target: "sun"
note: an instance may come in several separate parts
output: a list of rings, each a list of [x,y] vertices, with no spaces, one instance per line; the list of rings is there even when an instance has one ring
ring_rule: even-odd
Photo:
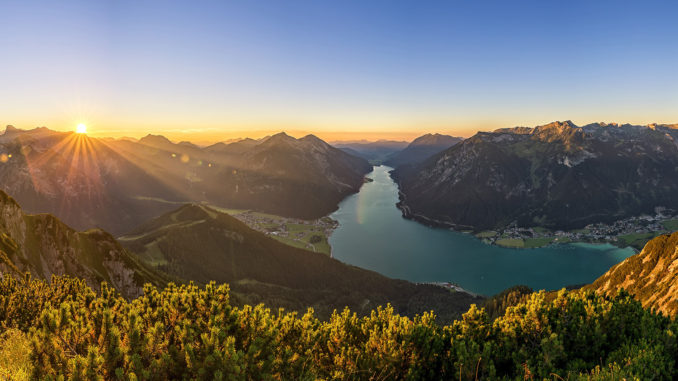
[[[87,132],[87,127],[86,125],[81,123],[82,124],[78,124],[76,128],[76,133],[82,134],[86,134]]]

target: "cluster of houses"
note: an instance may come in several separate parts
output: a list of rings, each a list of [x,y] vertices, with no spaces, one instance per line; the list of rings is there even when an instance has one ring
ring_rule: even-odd
[[[590,224],[581,229],[566,231],[559,230],[553,231],[541,228],[527,228],[519,227],[514,223],[510,225],[502,231],[498,232],[494,239],[519,239],[542,238],[551,238],[556,242],[613,242],[617,241],[619,236],[634,234],[652,233],[666,231],[667,229],[664,223],[671,220],[678,220],[678,215],[672,210],[661,207],[655,208],[655,215],[644,215],[632,217],[617,221],[611,224],[600,223]]]

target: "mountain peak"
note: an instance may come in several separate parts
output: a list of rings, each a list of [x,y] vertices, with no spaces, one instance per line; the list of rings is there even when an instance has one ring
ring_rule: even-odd
[[[17,128],[12,125],[7,125],[5,130],[5,134],[10,133],[21,131],[21,130]]]
[[[171,141],[162,135],[157,135],[149,134],[139,140],[139,144],[140,143],[148,145],[160,145],[173,144]]]
[[[1,190],[0,191],[0,209],[4,209],[5,207],[9,205],[13,208],[18,208],[20,207],[16,200],[10,196],[5,192]]]
[[[274,144],[285,143],[292,143],[297,141],[298,140],[284,132],[280,132],[263,139],[262,138],[262,143]]]
[[[212,209],[197,203],[189,203],[184,205],[170,215],[174,219],[181,221],[189,220],[210,219],[214,213]]]
[[[554,129],[564,130],[567,129],[577,128],[579,127],[572,122],[573,121],[567,120],[565,121],[556,121],[549,123],[545,125],[535,127],[535,131],[539,130]]]
[[[327,143],[323,140],[312,134],[309,134],[298,140],[314,144],[315,145],[327,145]]]
[[[200,147],[193,143],[189,141],[182,141],[176,144],[178,144],[179,145],[192,148],[199,149]]]
[[[385,162],[385,164],[396,168],[402,165],[419,163],[461,142],[464,139],[437,133],[428,133],[415,139],[402,150],[397,152],[389,157]]]
[[[461,138],[451,136],[437,133],[428,133],[417,138],[413,140],[410,144],[410,146],[423,145],[431,145],[450,146],[454,145],[462,140]]]
[[[557,121],[541,126],[535,127],[532,131],[532,135],[538,139],[549,142],[558,140],[569,141],[573,139],[581,139],[583,136],[584,130],[568,120],[563,122]]]
[[[295,139],[286,133],[287,132],[282,131],[280,132],[275,134],[270,137],[270,139]]]

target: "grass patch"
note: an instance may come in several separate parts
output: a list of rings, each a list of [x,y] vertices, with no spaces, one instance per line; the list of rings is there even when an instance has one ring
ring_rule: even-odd
[[[536,248],[546,246],[552,243],[554,238],[550,237],[542,237],[540,238],[531,238],[525,239],[524,243],[524,247],[527,248]]]
[[[673,219],[675,220],[669,220],[662,222],[662,225],[668,230],[672,232],[678,230],[678,219]]]
[[[275,239],[285,244],[290,246],[308,250],[308,248],[306,242],[285,237],[283,237],[272,235],[270,237]]]
[[[313,226],[311,225],[303,224],[287,223],[287,228],[289,232],[300,232],[310,230],[312,230]]]
[[[214,209],[220,212],[228,214],[232,216],[233,216],[244,213],[249,211],[246,209],[232,209],[219,207],[211,204],[207,204],[206,206],[210,208]]]
[[[503,247],[514,248],[523,248],[525,247],[525,243],[523,239],[517,238],[501,238],[503,239],[499,239],[494,243],[496,244]]]
[[[169,264],[158,244],[159,241],[154,241],[144,246],[145,250],[140,256],[145,262],[155,267]]]
[[[323,253],[329,255],[331,251],[331,248],[326,238],[324,236],[321,241],[317,243],[313,243],[313,247],[314,247],[316,252]]]
[[[331,248],[325,235],[321,232],[313,230],[303,232],[305,233],[303,237],[297,237],[296,234],[300,232],[296,230],[295,235],[287,237],[275,235],[269,236],[287,245],[307,250],[330,255]],[[311,238],[315,236],[318,238]]]
[[[618,237],[619,240],[623,242],[624,245],[633,247],[638,249],[642,249],[647,242],[651,239],[658,235],[655,233],[635,233],[633,234],[623,235]]]
[[[495,237],[498,233],[499,232],[493,231],[482,231],[475,236],[478,238],[490,238]]]
[[[0,334],[0,379],[5,380],[29,380],[32,369],[32,365],[30,357],[30,339],[22,331],[15,329],[10,329]]]
[[[533,227],[532,229],[537,233],[546,233],[550,232],[550,230],[546,228],[542,227]]]

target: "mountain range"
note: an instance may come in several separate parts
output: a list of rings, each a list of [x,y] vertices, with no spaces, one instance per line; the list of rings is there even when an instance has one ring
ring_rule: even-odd
[[[456,137],[435,133],[437,134],[426,134],[417,138],[401,151],[391,154],[384,162],[384,164],[394,168],[404,165],[420,163],[430,157],[461,142],[463,138]]]
[[[204,204],[261,210],[296,217],[326,215],[342,198],[358,189],[370,167],[366,160],[344,152],[311,135],[297,140],[283,133],[257,140],[247,139],[201,147],[188,142],[174,143],[160,135],[149,135],[137,141],[93,138],[41,128],[27,131],[9,128],[0,138],[0,184],[30,205],[29,211],[49,211],[58,215],[25,213],[14,199],[0,190],[0,273],[18,276],[26,271],[40,278],[66,274],[82,278],[95,289],[106,280],[129,299],[139,295],[145,282],[157,285],[184,281],[230,283],[234,298],[242,304],[260,303],[300,311],[310,306],[323,318],[345,305],[362,314],[390,302],[400,314],[411,315],[433,309],[443,320],[450,320],[480,298],[430,285],[417,285],[347,265],[324,255],[288,246],[250,228],[229,215]],[[466,140],[439,135],[425,135],[391,158],[398,167],[392,174],[402,189],[400,206],[406,215],[431,223],[482,230],[515,222],[522,225],[566,229],[651,212],[658,206],[678,210],[678,175],[678,125],[635,126],[597,123],[579,127],[566,120],[532,128],[519,127],[480,133]],[[678,293],[674,288],[678,232],[651,240],[640,253],[627,259],[587,287],[609,295],[625,287],[646,306],[674,316],[678,311]],[[91,226],[109,226],[121,236],[118,240],[102,229]],[[522,300],[525,291],[521,289],[504,298]],[[448,148],[425,159],[426,154],[449,144]],[[75,222],[79,232],[57,218]]]
[[[677,125],[654,125],[643,126],[596,123],[580,127],[566,120],[532,128],[519,127],[480,133],[416,165],[401,167],[391,173],[402,191],[400,205],[404,215],[427,223],[477,231],[505,227],[513,223],[526,227],[545,227],[551,229],[577,229],[591,223],[607,223],[628,217],[654,212],[658,206],[678,211],[678,140]]]
[[[336,142],[332,143],[334,147],[336,147],[352,155],[364,158],[374,165],[378,165],[389,159],[393,155],[408,147],[408,142],[402,141],[379,140],[374,142],[363,141],[351,142]]]
[[[411,316],[433,309],[441,321],[450,321],[466,310],[471,303],[485,304],[493,317],[501,316],[507,307],[525,300],[532,291],[524,287],[514,287],[488,300],[461,292],[453,292],[434,285],[417,285],[404,281],[391,279],[370,271],[344,264],[325,255],[287,246],[252,229],[229,215],[203,205],[188,204],[152,220],[117,240],[98,228],[79,233],[50,214],[31,215],[24,213],[14,199],[0,190],[0,274],[21,277],[26,271],[38,278],[48,279],[53,275],[68,275],[84,279],[90,287],[97,289],[105,280],[129,300],[139,296],[145,283],[163,286],[170,282],[185,282],[189,280],[204,284],[213,281],[230,284],[233,302],[238,305],[263,303],[270,307],[280,307],[301,312],[312,306],[320,318],[326,318],[336,309],[348,307],[362,315],[389,302],[399,314]],[[624,288],[646,307],[672,317],[678,315],[678,232],[657,237],[648,242],[641,252],[616,265],[584,289],[612,296]]]
[[[352,156],[311,135],[297,139],[281,133],[258,140],[247,139],[231,143],[220,143],[204,148],[186,142],[174,143],[160,135],[149,135],[137,141],[126,139],[97,139],[81,134],[52,131],[44,127],[31,130],[20,130],[9,126],[0,138],[0,160],[0,183],[3,190],[12,195],[30,212],[50,212],[78,229],[100,227],[115,234],[120,234],[148,220],[187,202],[206,202],[223,207],[256,210],[291,217],[309,219],[321,217],[333,211],[344,197],[358,190],[371,167],[365,159]]]

